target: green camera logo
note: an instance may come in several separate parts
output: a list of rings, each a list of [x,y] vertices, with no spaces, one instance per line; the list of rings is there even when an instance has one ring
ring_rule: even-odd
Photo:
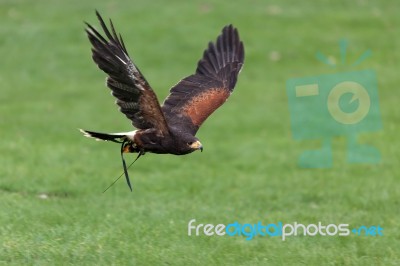
[[[376,74],[373,70],[354,71],[308,77],[288,79],[286,87],[289,101],[289,107],[291,118],[291,126],[294,139],[299,140],[312,140],[319,139],[323,142],[319,150],[307,150],[302,153],[299,160],[299,166],[307,168],[324,168],[332,166],[332,150],[331,141],[334,136],[345,136],[347,140],[347,162],[352,163],[376,163],[380,161],[380,153],[375,147],[358,143],[357,135],[361,133],[377,131],[382,128],[380,115]],[[346,42],[342,41],[341,46],[342,63],[345,63]],[[372,53],[367,51],[352,65],[357,65]],[[317,54],[318,58],[326,64],[333,65],[323,54]]]

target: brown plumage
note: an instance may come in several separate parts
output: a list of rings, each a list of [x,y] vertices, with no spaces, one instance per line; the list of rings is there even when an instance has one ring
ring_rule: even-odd
[[[184,78],[171,88],[169,96],[165,100],[161,107],[154,92],[146,80],[130,58],[126,49],[121,35],[118,36],[110,19],[111,33],[99,13],[96,13],[106,37],[102,36],[94,27],[87,23],[86,31],[92,46],[92,57],[95,63],[108,75],[106,83],[115,98],[121,112],[132,121],[132,125],[138,129],[130,132],[116,133],[103,133],[81,130],[85,136],[107,141],[122,143],[121,153],[137,153],[141,155],[147,152],[166,154],[184,155],[197,150],[202,150],[202,145],[195,135],[202,123],[219,107],[227,100],[234,88],[244,61],[244,44],[240,41],[237,29],[230,25],[223,28],[215,43],[210,42],[197,66],[195,74]],[[124,171],[129,185],[129,181],[126,169]]]

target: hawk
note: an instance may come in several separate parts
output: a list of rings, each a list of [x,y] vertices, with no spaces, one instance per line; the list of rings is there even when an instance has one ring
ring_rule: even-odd
[[[100,15],[96,10],[97,17],[105,35],[100,34],[93,26],[87,23],[86,33],[92,45],[92,57],[97,66],[107,74],[106,84],[115,98],[120,111],[131,121],[136,130],[119,133],[103,133],[80,129],[84,136],[100,140],[116,142],[121,144],[121,153],[126,180],[132,191],[123,155],[123,153],[138,153],[137,159],[147,152],[161,154],[185,155],[197,150],[203,151],[203,145],[195,135],[202,123],[219,107],[225,102],[233,91],[240,71],[244,61],[244,46],[239,37],[238,30],[231,25],[225,26],[215,42],[210,42],[198,64],[195,73],[181,80],[170,89],[170,93],[161,106],[156,95],[151,87],[131,58],[128,53],[121,35],[117,33],[110,19],[110,30]]]

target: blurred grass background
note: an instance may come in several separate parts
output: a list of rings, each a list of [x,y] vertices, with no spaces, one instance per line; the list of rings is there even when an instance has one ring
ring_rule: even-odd
[[[184,265],[238,264],[259,265],[397,265],[400,258],[399,172],[400,144],[398,137],[400,113],[397,102],[399,98],[400,21],[398,1],[240,1],[230,2],[208,1],[54,1],[0,0],[0,84],[0,265],[156,265],[161,264]],[[131,194],[124,181],[120,181],[104,194],[100,193],[122,172],[118,145],[100,143],[83,138],[76,128],[84,128],[108,132],[131,130],[130,122],[119,113],[104,83],[105,75],[92,63],[89,43],[85,35],[83,20],[99,27],[94,14],[96,8],[107,18],[112,18],[117,29],[123,35],[128,51],[162,101],[168,93],[168,89],[180,79],[192,73],[208,42],[215,39],[224,25],[231,23],[238,27],[246,49],[245,65],[234,93],[227,103],[206,121],[198,134],[206,150],[182,157],[147,154],[130,169],[134,190]],[[352,165],[345,162],[345,138],[334,139],[334,166],[329,169],[300,169],[297,165],[298,156],[305,149],[318,146],[318,141],[296,142],[292,140],[285,84],[287,79],[361,69],[374,69],[377,74],[383,131],[361,134],[361,141],[377,147],[382,152],[382,163],[375,165]],[[283,243],[279,238],[259,237],[247,242],[243,237],[187,237],[187,223],[194,218],[200,223],[226,224],[236,221],[243,223],[272,222],[294,223],[348,223],[353,226],[378,224],[385,229],[383,237],[292,237]],[[348,62],[353,62],[367,49],[373,50],[373,56],[354,69],[347,67],[332,69],[315,59],[316,52],[320,51],[339,60],[339,40],[345,38],[349,41]]]

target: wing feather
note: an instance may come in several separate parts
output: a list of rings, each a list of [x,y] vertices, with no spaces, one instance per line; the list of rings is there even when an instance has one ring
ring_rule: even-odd
[[[240,40],[237,29],[230,25],[223,28],[221,36],[220,34],[215,43],[210,42],[207,49],[204,51],[202,59],[198,63],[195,74],[187,77],[182,80],[172,88],[162,107],[166,119],[170,127],[181,132],[188,132],[194,135],[205,120],[218,108],[225,102],[233,91],[237,81],[237,77],[242,67],[244,60],[244,48],[243,44]]]
[[[121,112],[125,114],[132,122],[133,126],[139,129],[145,129],[154,128],[159,130],[165,135],[169,130],[164,116],[156,96],[154,92],[146,80],[130,58],[121,35],[117,34],[111,19],[110,22],[111,33],[110,31],[99,13],[95,11],[106,38],[101,35],[94,27],[87,23],[87,27],[86,31],[89,39],[92,44],[92,58],[101,70],[108,74],[106,84],[111,90],[113,96],[117,99],[116,103],[119,107]]]

